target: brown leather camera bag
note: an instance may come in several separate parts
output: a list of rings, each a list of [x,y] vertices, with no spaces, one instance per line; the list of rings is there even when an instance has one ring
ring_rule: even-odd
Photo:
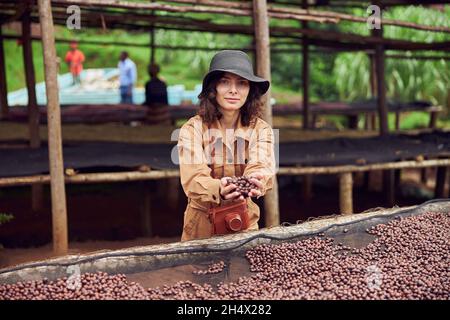
[[[234,202],[226,205],[217,207],[213,207],[209,209],[209,218],[212,224],[212,233],[215,235],[221,235],[235,233],[244,230],[248,229],[249,225],[249,217],[247,205],[246,201],[244,200],[238,202]]]

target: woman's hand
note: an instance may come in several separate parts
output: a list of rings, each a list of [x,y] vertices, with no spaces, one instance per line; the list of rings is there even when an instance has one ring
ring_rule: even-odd
[[[263,175],[258,173],[253,173],[249,175],[250,181],[258,188],[256,189],[251,189],[248,195],[250,196],[248,197],[258,197],[262,196],[263,185],[261,181],[263,179]]]
[[[224,177],[219,181],[221,181],[220,188],[220,194],[222,199],[227,200],[235,200],[239,199],[240,200],[244,200],[244,199],[243,195],[242,197],[239,192],[233,191],[238,187],[234,184],[227,185],[229,177]]]

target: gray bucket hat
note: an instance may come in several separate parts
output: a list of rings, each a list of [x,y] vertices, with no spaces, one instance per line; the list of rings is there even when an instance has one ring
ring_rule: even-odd
[[[254,75],[253,66],[247,54],[238,50],[222,50],[215,54],[211,61],[209,71],[204,77],[202,87],[202,93],[208,85],[214,75],[220,72],[230,72],[248,80],[256,84],[260,89],[262,94],[266,93],[270,85],[269,81]]]

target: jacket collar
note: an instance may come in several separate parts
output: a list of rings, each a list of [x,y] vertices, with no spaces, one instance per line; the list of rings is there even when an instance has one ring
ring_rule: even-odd
[[[238,116],[236,129],[234,130],[233,137],[234,135],[233,143],[236,139],[237,138],[241,138],[245,140],[250,141],[251,131],[251,126],[243,126],[241,122],[241,115],[239,112],[239,116]],[[216,129],[222,130],[223,128],[218,118],[211,124],[211,128]]]

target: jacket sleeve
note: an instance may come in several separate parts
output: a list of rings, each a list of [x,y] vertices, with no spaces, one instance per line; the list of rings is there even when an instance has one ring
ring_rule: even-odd
[[[220,204],[220,180],[211,178],[211,170],[208,166],[206,157],[203,149],[202,130],[201,121],[190,121],[181,128],[178,140],[178,150],[180,170],[180,177],[182,186],[185,193],[189,198],[205,202]]]
[[[273,180],[275,177],[275,169],[276,165],[274,151],[274,134],[272,128],[267,124],[260,126],[256,126],[254,131],[251,136],[249,146],[249,157],[247,165],[244,172],[244,175],[248,176],[254,173],[259,173],[264,177],[261,181],[263,185],[263,189],[261,190],[262,196],[273,187]]]

